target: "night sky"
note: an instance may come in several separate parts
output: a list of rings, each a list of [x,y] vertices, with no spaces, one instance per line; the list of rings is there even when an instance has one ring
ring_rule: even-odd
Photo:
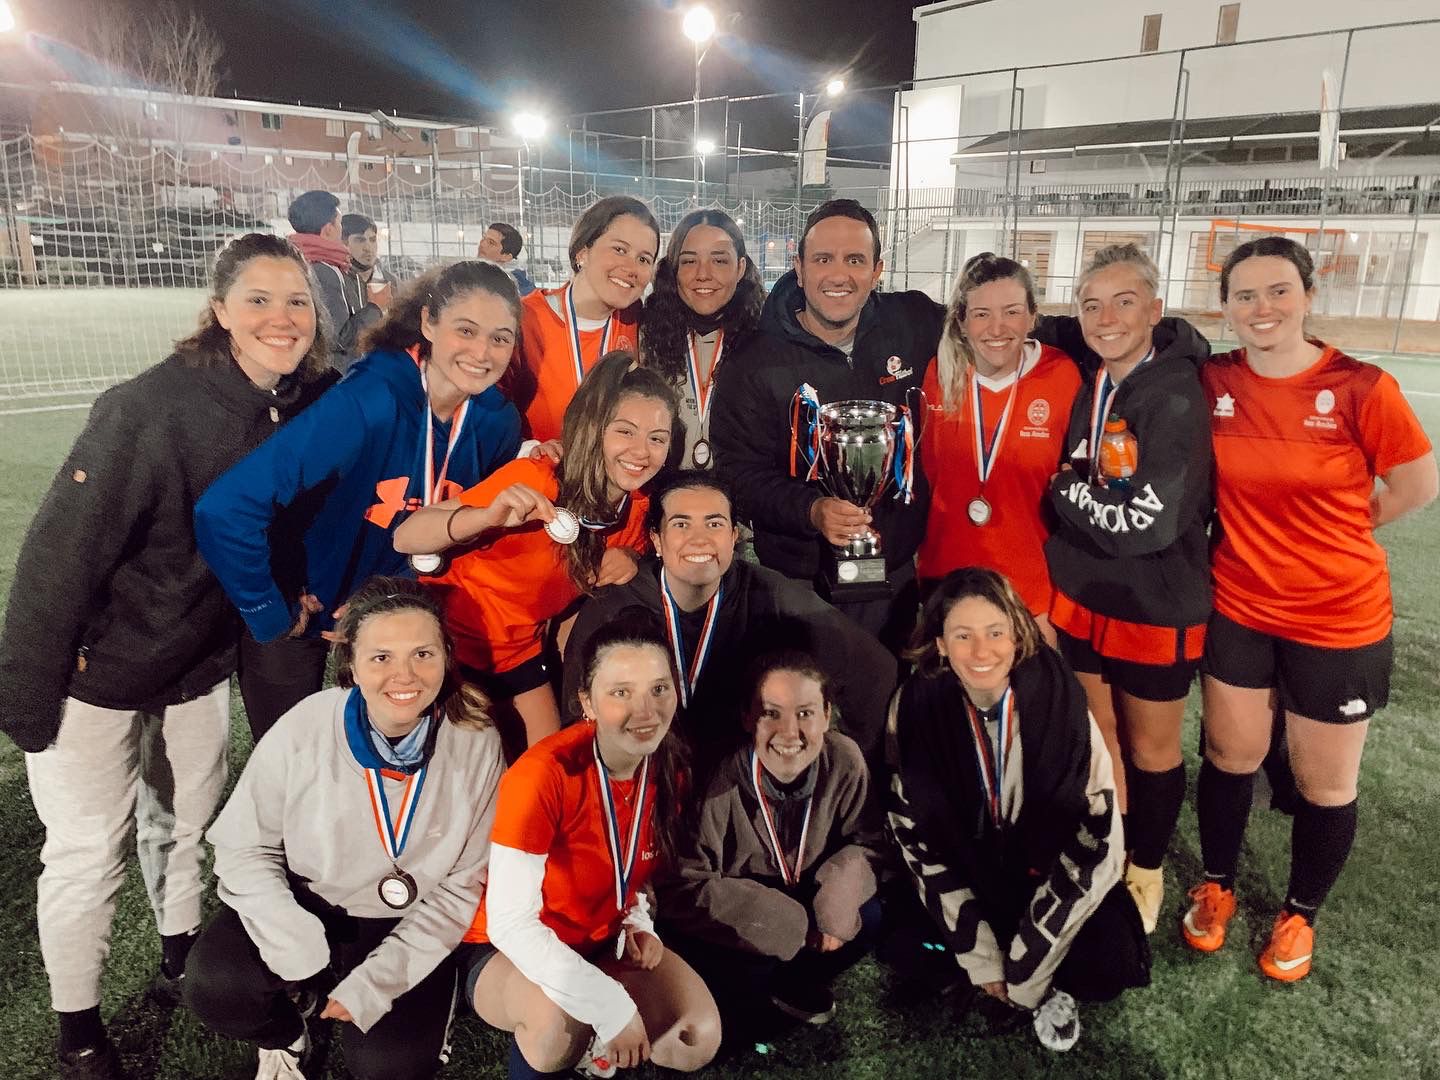
[[[518,104],[532,105],[557,118],[581,111],[690,99],[693,88],[693,55],[679,25],[686,3],[675,0],[434,0],[422,4],[375,0],[180,0],[201,13],[227,47],[223,92],[252,97],[460,119],[503,125]],[[739,14],[702,64],[702,95],[746,95],[818,86],[839,71],[856,87],[906,80],[913,72],[912,0],[716,0],[710,5],[726,28],[726,11]],[[26,28],[61,37],[97,10],[146,9],[145,0],[10,0]],[[754,137],[775,126],[774,116],[762,123],[763,108],[755,106]],[[854,103],[851,112],[878,111],[881,94],[868,104]],[[853,132],[869,126],[851,119]],[[756,142],[748,127],[744,142]],[[732,120],[746,111],[736,106]]]

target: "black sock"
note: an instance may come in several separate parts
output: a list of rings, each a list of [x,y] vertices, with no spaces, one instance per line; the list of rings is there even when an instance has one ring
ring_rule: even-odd
[[[58,1048],[61,1053],[68,1053],[102,1045],[106,1039],[105,1029],[101,1020],[98,1006],[75,1012],[58,1012],[59,1032]]]
[[[188,955],[198,936],[198,930],[187,933],[172,935],[162,935],[162,971],[165,976],[172,979],[183,975]]]
[[[1206,880],[1218,882],[1225,889],[1233,891],[1239,856],[1252,804],[1255,773],[1237,774],[1225,772],[1206,759],[1202,762],[1197,783],[1197,808],[1202,859]]]
[[[564,1078],[573,1076],[574,1072],[570,1068],[553,1072],[542,1072],[532,1067],[524,1057],[518,1045],[518,1041],[512,1036],[509,1046],[508,1073],[509,1080],[544,1080],[544,1078]]]
[[[1184,763],[1172,769],[1154,773],[1133,766],[1128,773],[1129,806],[1127,842],[1130,848],[1132,865],[1145,869],[1160,868],[1176,825],[1185,794],[1186,784]]]
[[[1291,870],[1285,910],[1300,915],[1313,924],[1316,913],[1341,873],[1353,844],[1357,829],[1357,800],[1341,806],[1317,806],[1302,796],[1298,798],[1292,828],[1292,847]]]

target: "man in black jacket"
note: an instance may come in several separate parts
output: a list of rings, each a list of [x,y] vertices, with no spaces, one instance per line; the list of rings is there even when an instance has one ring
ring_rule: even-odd
[[[906,642],[919,607],[913,560],[925,527],[929,492],[917,460],[914,467],[914,497],[908,504],[888,493],[871,514],[850,502],[830,496],[791,472],[792,406],[800,385],[809,383],[821,404],[848,399],[878,400],[901,406],[921,386],[940,339],[944,309],[920,292],[875,293],[883,268],[874,216],[853,200],[832,200],[817,208],[807,220],[793,271],[780,278],[769,296],[757,331],[718,371],[711,425],[717,468],[735,486],[741,515],[751,520],[759,561],[791,578],[806,581],[895,651]],[[881,599],[851,602],[834,585],[834,548],[872,528],[881,538],[890,595]]]
[[[684,730],[704,774],[742,739],[749,666],[763,654],[796,649],[814,654],[832,683],[837,729],[856,740],[873,770],[882,763],[884,719],[896,676],[895,660],[881,645],[808,589],[771,571],[734,557],[737,538],[729,487],[713,473],[680,470],[663,478],[649,505],[647,526],[660,560],[648,560],[628,583],[603,588],[581,607],[565,649],[563,701],[572,708],[585,677],[578,664],[587,640],[624,608],[635,604],[653,610],[667,625],[684,690]]]

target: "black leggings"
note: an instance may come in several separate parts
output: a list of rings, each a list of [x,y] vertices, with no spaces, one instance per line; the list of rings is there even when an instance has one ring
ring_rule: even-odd
[[[330,643],[320,638],[282,638],[261,644],[246,630],[240,640],[238,666],[239,687],[253,739],[256,743],[282,715],[301,701],[322,689]]]
[[[202,933],[189,955],[184,983],[186,1003],[206,1026],[224,1036],[271,1049],[287,1047],[299,1037],[304,1023],[288,992],[295,987],[269,971],[237,913],[224,905]],[[456,976],[454,958],[448,958],[413,988],[396,999],[388,1012],[365,1033],[352,1023],[341,1023],[343,1050],[349,1073],[360,1080],[427,1080],[438,1072],[454,999]],[[328,913],[315,912],[325,923],[334,973],[342,977],[361,963],[399,920],[357,918],[332,911]]]

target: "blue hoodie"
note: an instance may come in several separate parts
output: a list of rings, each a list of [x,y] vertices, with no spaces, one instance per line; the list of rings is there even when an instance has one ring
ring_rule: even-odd
[[[304,587],[324,604],[323,613],[309,620],[308,637],[333,626],[332,612],[367,578],[376,574],[411,574],[406,557],[393,550],[393,529],[421,504],[424,470],[420,418],[429,418],[437,473],[445,457],[451,423],[438,421],[429,409],[417,364],[407,353],[379,350],[356,362],[341,382],[216,480],[195,505],[195,533],[200,551],[257,640],[270,641],[283,636],[295,623],[299,597],[283,593],[272,572],[271,529],[282,510],[313,491],[304,522]],[[475,484],[516,455],[519,446],[520,414],[496,387],[472,398],[463,433],[450,458],[445,498]]]

